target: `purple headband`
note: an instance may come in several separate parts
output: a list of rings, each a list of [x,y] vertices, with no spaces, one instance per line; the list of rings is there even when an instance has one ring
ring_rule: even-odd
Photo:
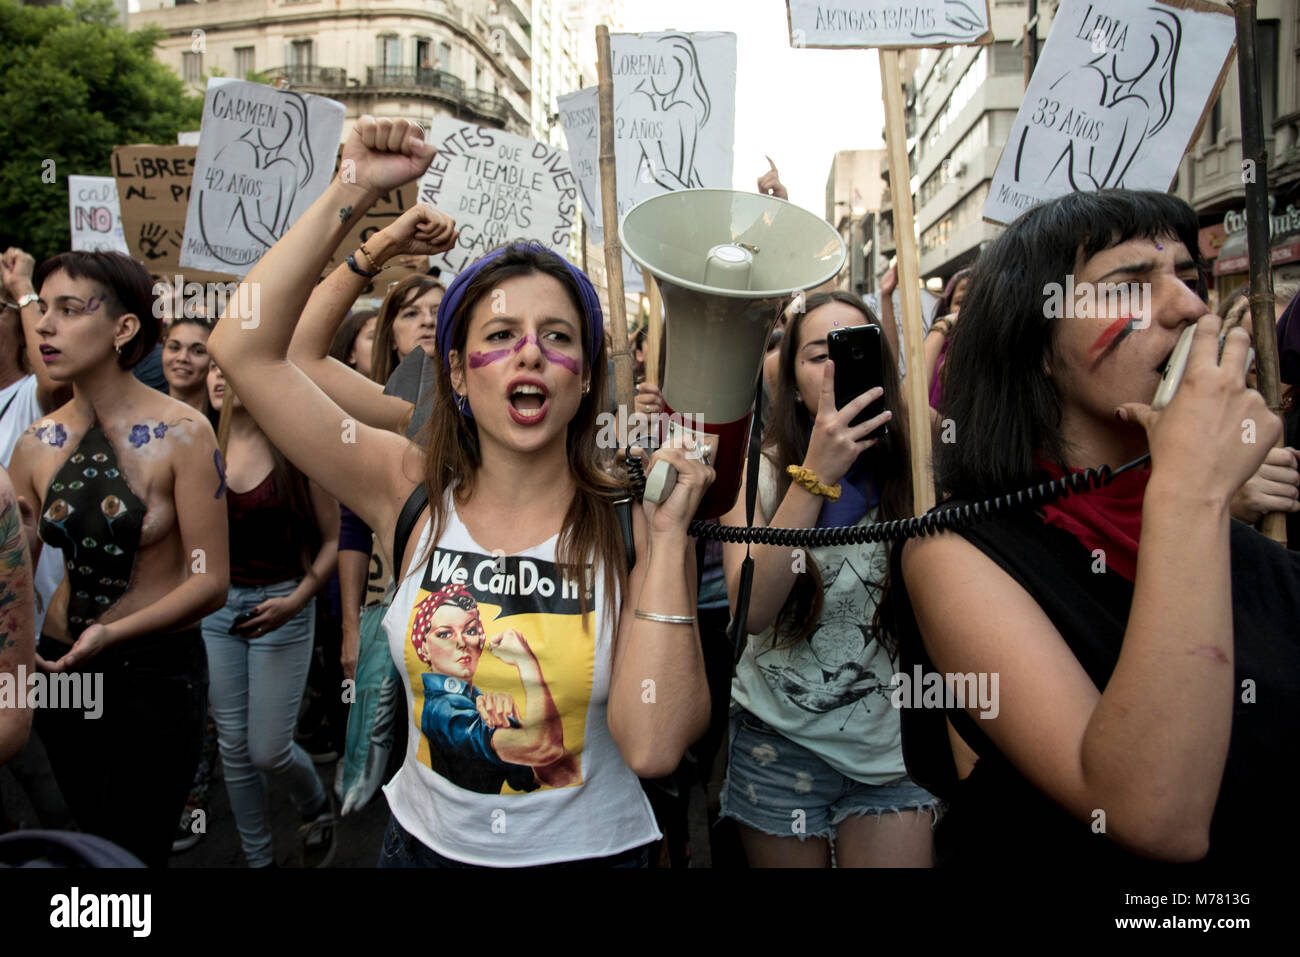
[[[563,257],[537,242],[516,242],[487,253],[459,273],[449,286],[438,308],[436,337],[438,350],[446,368],[450,371],[449,355],[452,345],[454,326],[452,318],[458,311],[464,300],[467,288],[473,279],[486,267],[512,249],[549,253],[562,262],[576,282],[584,315],[588,324],[591,359],[598,355],[603,342],[603,314],[596,291],[586,274]],[[463,411],[468,418],[473,416],[467,405]]]

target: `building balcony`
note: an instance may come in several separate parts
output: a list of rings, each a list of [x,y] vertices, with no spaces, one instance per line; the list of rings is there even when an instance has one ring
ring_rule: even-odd
[[[290,88],[311,92],[318,90],[328,93],[346,89],[348,85],[347,72],[342,68],[292,65],[273,68],[267,71],[267,75],[274,81],[281,81]]]
[[[516,91],[522,94],[526,94],[530,91],[532,84],[531,70],[517,59],[512,56],[505,56],[501,59],[510,82]]]
[[[531,3],[526,0],[494,0],[499,13],[513,15],[520,24],[530,26],[532,18],[531,11]]]
[[[373,91],[394,91],[404,93],[417,93],[459,105],[466,99],[465,85],[459,77],[441,70],[416,67],[367,67],[367,86]]]
[[[477,116],[496,121],[504,125],[510,115],[510,105],[504,97],[487,91],[470,91],[463,96],[462,105],[468,112]]]

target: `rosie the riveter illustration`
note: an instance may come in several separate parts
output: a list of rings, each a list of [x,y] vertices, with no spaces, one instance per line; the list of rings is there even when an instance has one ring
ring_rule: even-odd
[[[475,597],[462,585],[452,583],[428,595],[417,607],[409,637],[419,658],[431,670],[422,675],[424,698],[420,726],[429,744],[431,769],[459,787],[482,793],[500,793],[503,783],[518,791],[531,791],[542,785],[559,788],[580,782],[580,768],[564,746],[561,719],[538,662],[522,633],[510,628],[488,639]],[[518,670],[524,689],[526,719],[521,719],[515,702],[509,694],[486,694],[472,684],[484,649]]]

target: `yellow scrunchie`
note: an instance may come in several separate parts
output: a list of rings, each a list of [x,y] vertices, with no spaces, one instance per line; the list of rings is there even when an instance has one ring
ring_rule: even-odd
[[[841,484],[827,485],[821,483],[816,475],[812,470],[796,465],[787,466],[787,472],[795,483],[813,494],[825,497],[831,502],[835,502],[840,498],[842,491]]]

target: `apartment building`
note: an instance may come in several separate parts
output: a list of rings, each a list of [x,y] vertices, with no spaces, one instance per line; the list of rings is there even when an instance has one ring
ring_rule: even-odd
[[[199,0],[140,0],[141,9],[129,17],[132,29],[154,22],[168,34],[157,55],[197,91],[212,72],[241,77],[256,73],[297,90],[327,96],[346,104],[348,122],[364,114],[405,117],[427,122],[437,114],[453,115],[528,136],[534,127],[532,0]]]

